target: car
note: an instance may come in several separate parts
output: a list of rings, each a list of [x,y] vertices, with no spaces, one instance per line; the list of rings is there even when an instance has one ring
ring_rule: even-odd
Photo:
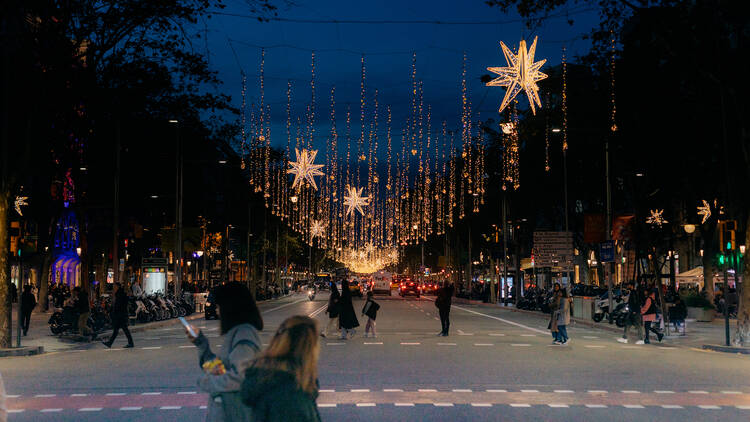
[[[380,271],[373,274],[371,284],[373,293],[381,293],[385,294],[390,295],[392,286],[392,277],[390,273],[384,271]]]
[[[421,294],[421,289],[418,282],[415,281],[408,278],[405,278],[401,283],[399,287],[399,295],[403,297],[409,294],[414,294],[418,299]]]
[[[349,287],[351,294],[357,296],[361,297],[363,296],[362,289],[359,278],[355,277],[353,277],[353,278],[349,280]]]

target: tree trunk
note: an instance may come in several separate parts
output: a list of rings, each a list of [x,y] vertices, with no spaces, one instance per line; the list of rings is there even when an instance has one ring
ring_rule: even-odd
[[[50,267],[51,253],[48,251],[44,253],[43,265],[42,263],[40,281],[39,296],[39,300],[40,308],[46,312],[49,308],[48,297],[49,293],[49,279]]]
[[[714,299],[714,291],[713,268],[713,264],[712,260],[713,254],[713,248],[707,247],[711,244],[710,240],[704,243],[704,253],[702,259],[704,282],[704,286],[707,296],[707,298],[712,304]]]
[[[11,320],[12,308],[10,292],[9,242],[9,208],[10,192],[8,188],[0,190],[0,348],[8,348],[12,346],[11,341]]]
[[[738,288],[739,295],[739,299],[737,317],[737,323],[734,340],[734,344],[738,346],[750,346],[750,288],[746,287],[745,282],[750,279],[750,260],[745,259],[744,266],[742,270],[742,284],[736,283]],[[750,246],[750,230],[746,229],[746,237],[745,244]],[[746,227],[750,227],[750,214],[748,216]]]

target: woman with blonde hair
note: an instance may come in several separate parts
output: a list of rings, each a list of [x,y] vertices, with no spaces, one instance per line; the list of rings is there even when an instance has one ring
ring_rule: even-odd
[[[320,422],[320,417],[317,408],[316,401],[318,394],[318,373],[317,364],[319,352],[319,337],[317,324],[314,319],[304,316],[293,316],[283,322],[266,350],[260,354],[246,371],[241,393],[244,403],[252,409],[255,420],[266,422],[296,421],[301,422]]]

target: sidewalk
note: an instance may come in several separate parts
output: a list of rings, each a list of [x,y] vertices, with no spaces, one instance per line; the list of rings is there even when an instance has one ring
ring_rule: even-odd
[[[702,349],[704,345],[725,345],[725,327],[723,318],[717,318],[710,322],[698,322],[691,320],[686,320],[686,335],[680,335],[675,332],[674,326],[670,326],[669,335],[663,339],[663,343],[679,346]],[[468,304],[480,306],[493,307],[508,312],[519,313],[536,316],[546,321],[550,316],[539,311],[518,310],[511,303],[507,307],[500,304],[492,304],[479,301],[459,298],[454,298],[453,302],[459,304]],[[592,320],[586,320],[579,318],[571,317],[572,327],[583,326],[609,332],[613,339],[622,336],[623,329],[605,321],[597,323]],[[730,319],[730,342],[736,329],[736,319]]]

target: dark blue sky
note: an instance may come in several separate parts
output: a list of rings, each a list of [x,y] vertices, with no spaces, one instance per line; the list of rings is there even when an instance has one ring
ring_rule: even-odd
[[[316,130],[320,144],[328,133],[330,87],[335,84],[339,134],[343,134],[346,104],[352,104],[353,135],[358,133],[360,69],[360,54],[365,53],[368,108],[375,88],[379,90],[381,129],[384,129],[385,105],[390,104],[393,112],[394,135],[399,134],[410,109],[411,69],[411,53],[417,52],[417,78],[424,81],[424,101],[433,108],[433,124],[436,128],[446,118],[449,127],[458,127],[461,110],[460,102],[462,51],[466,51],[468,90],[474,113],[479,112],[482,119],[494,117],[504,94],[504,88],[484,86],[479,80],[486,66],[506,66],[499,44],[500,39],[514,49],[523,37],[530,42],[536,34],[539,38],[536,57],[554,66],[560,62],[562,44],[568,45],[569,56],[585,53],[591,45],[580,37],[598,23],[598,10],[589,10],[587,5],[572,7],[568,11],[574,25],[568,25],[566,17],[552,17],[532,34],[515,14],[504,14],[478,0],[468,1],[322,1],[300,0],[293,5],[281,4],[278,17],[320,20],[426,20],[483,22],[500,21],[508,23],[488,25],[375,24],[324,24],[281,22],[260,22],[249,18],[215,15],[207,22],[208,40],[195,43],[195,49],[209,49],[211,65],[224,83],[222,90],[232,96],[234,104],[240,105],[240,65],[248,77],[248,103],[259,101],[259,81],[260,46],[266,46],[266,73],[265,101],[272,106],[272,140],[275,145],[285,145],[286,83],[293,80],[293,116],[302,116],[306,105],[310,102],[310,51],[316,50]],[[250,14],[249,8],[244,0],[229,0],[225,13]],[[237,60],[232,51],[228,39],[232,40]],[[539,85],[544,92],[544,80]]]

